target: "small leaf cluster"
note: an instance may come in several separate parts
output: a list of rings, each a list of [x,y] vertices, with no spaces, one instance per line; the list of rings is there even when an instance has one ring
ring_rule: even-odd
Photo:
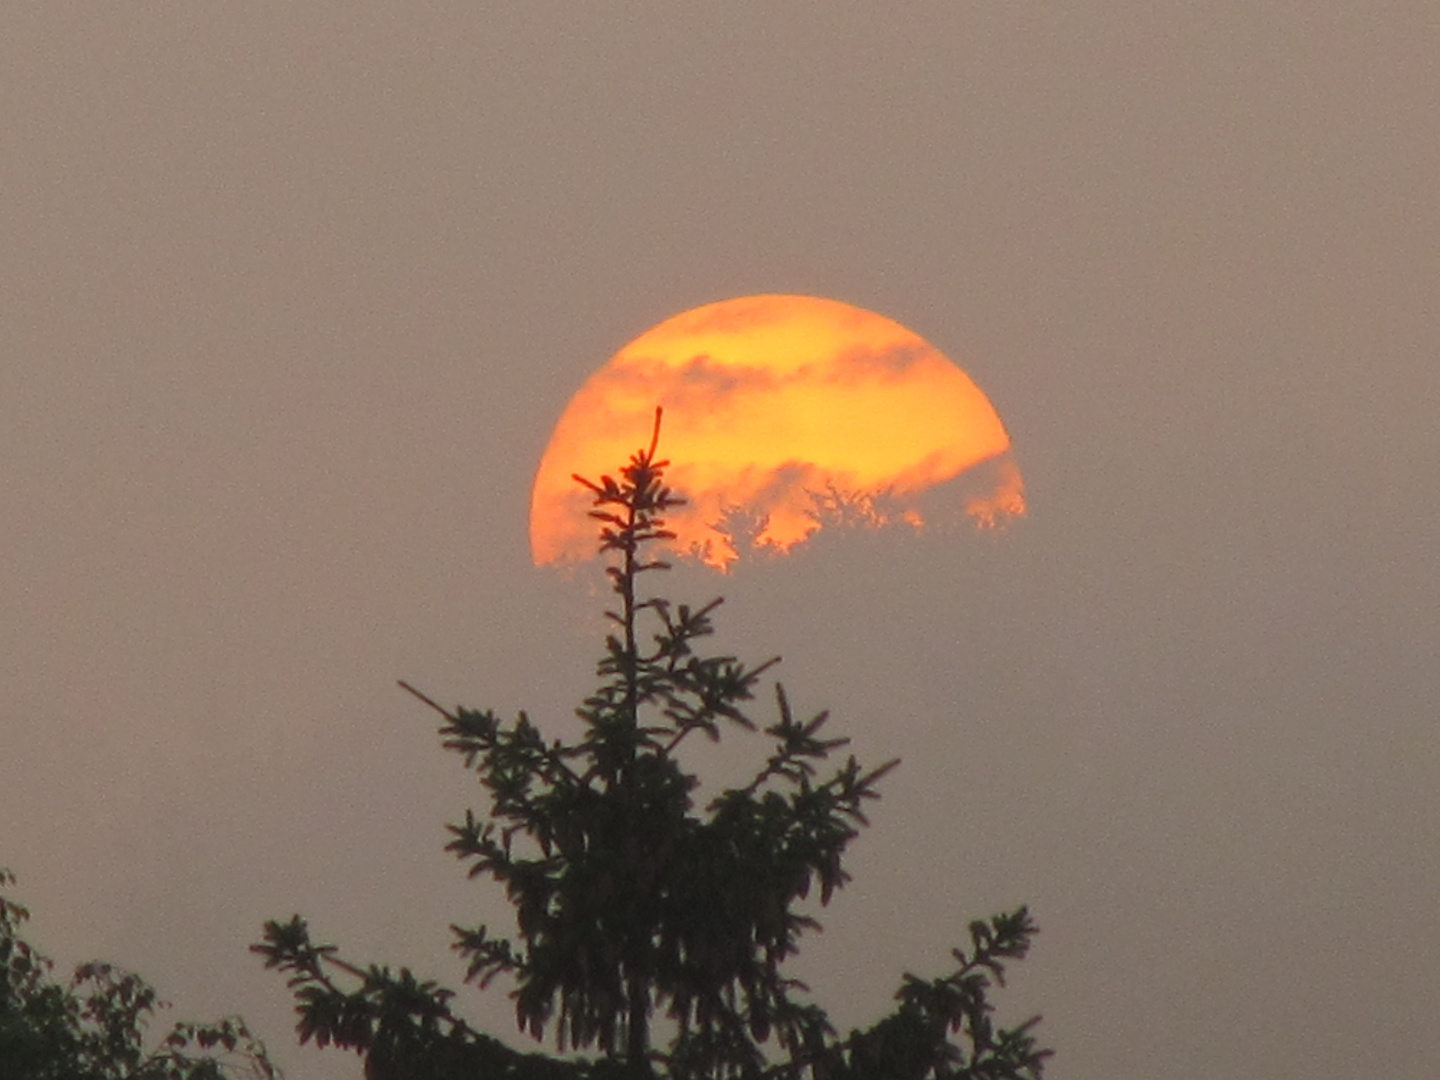
[[[239,1018],[229,1017],[208,1025],[180,1022],[153,1048],[146,1038],[150,1019],[166,1004],[158,999],[156,990],[141,977],[101,961],[79,964],[69,981],[57,982],[51,977],[55,965],[20,935],[30,912],[21,904],[0,894],[0,1066],[4,1080],[218,1080],[241,1077],[275,1080],[279,1075],[260,1043]],[[0,869],[0,888],[14,885],[14,876]]]

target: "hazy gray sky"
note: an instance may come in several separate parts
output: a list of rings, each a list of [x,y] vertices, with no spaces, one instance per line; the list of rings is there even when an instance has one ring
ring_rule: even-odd
[[[864,757],[905,756],[803,968],[846,1023],[879,1014],[903,969],[938,972],[969,918],[1028,901],[1044,930],[1007,999],[1008,1016],[1041,1009],[1058,1079],[1435,1075],[1433,1012],[1440,995],[1440,565],[1440,364],[1440,16],[1433,1],[1228,3],[370,3],[347,3],[8,4],[0,18],[0,863],[17,871],[37,941],[69,963],[98,955],[141,970],[187,1018],[242,1011],[296,1080],[357,1078],[355,1058],[295,1050],[285,987],[245,952],[264,919],[300,912],[355,959],[404,963],[456,985],[447,924],[504,917],[504,902],[442,853],[443,826],[479,795],[394,679],[409,678],[442,700],[531,713],[559,733],[589,683],[598,627],[582,588],[528,566],[527,492],[551,427],[582,380],[624,342],[673,313],[728,296],[771,291],[827,295],[899,319],[962,364],[1000,409],[1027,480],[1031,515],[1005,537],[842,545],[732,576],[677,579],[688,599],[727,595],[720,642],[756,659],[778,650],[796,704],[831,708]],[[508,1003],[469,993],[472,1015],[508,1034]]]

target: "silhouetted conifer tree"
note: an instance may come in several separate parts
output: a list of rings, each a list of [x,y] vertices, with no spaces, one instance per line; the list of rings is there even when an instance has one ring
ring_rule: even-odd
[[[524,713],[507,725],[491,711],[447,710],[406,686],[445,716],[441,737],[480,776],[490,806],[452,826],[448,851],[502,885],[516,913],[517,936],[495,935],[487,926],[454,929],[469,980],[484,988],[499,976],[512,981],[518,1027],[538,1040],[552,1033],[558,1051],[596,1054],[590,1059],[521,1053],[472,1028],[451,1009],[452,992],[402,971],[354,966],[311,940],[304,919],[268,923],[257,951],[286,974],[297,996],[300,1038],[362,1051],[372,1080],[561,1080],[1008,1080],[1038,1078],[1049,1051],[1036,1048],[1030,1021],[1006,1030],[993,1026],[989,996],[1007,961],[1024,957],[1035,929],[1025,908],[970,925],[970,947],[954,951],[955,970],[935,980],[904,975],[893,1014],[842,1037],[783,966],[816,920],[798,906],[813,894],[823,906],[847,880],[842,859],[893,761],[870,770],[850,756],[837,766],[829,759],[847,740],[825,737],[826,714],[797,720],[781,687],[775,687],[777,718],[761,731],[746,710],[772,660],[755,666],[700,650],[719,600],[697,608],[645,593],[641,584],[668,564],[649,555],[653,543],[670,538],[663,514],[682,500],[667,488],[654,440],[613,478],[576,479],[590,489],[616,603],[597,673],[600,685],[578,710],[585,733],[577,743],[548,740]],[[696,735],[716,741],[733,731],[762,737],[769,749],[749,781],[697,806],[698,779],[682,763],[681,750]]]

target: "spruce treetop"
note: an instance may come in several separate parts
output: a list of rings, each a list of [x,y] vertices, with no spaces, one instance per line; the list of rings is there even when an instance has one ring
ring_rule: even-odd
[[[257,953],[288,974],[298,999],[301,1037],[363,1051],[371,1077],[670,1078],[674,1080],[999,1080],[1039,1078],[1048,1051],[1036,1049],[1029,1022],[1008,1030],[993,1027],[989,991],[1003,980],[1004,962],[1024,957],[1035,929],[1025,909],[970,925],[971,948],[955,951],[956,971],[936,980],[905,975],[893,1014],[843,1038],[784,965],[818,921],[802,906],[810,897],[824,906],[848,879],[842,860],[893,761],[868,769],[851,756],[832,761],[848,740],[825,736],[826,712],[798,720],[778,683],[775,720],[763,727],[749,715],[760,682],[778,660],[753,665],[703,649],[719,599],[696,608],[647,593],[642,585],[669,564],[649,556],[650,545],[670,538],[664,512],[684,501],[663,482],[667,462],[658,458],[659,410],[653,437],[614,477],[575,478],[588,489],[614,596],[594,691],[577,710],[584,732],[574,743],[548,739],[524,713],[508,724],[489,710],[447,709],[407,684],[401,684],[443,715],[442,743],[478,775],[489,806],[451,826],[448,847],[477,876],[500,883],[515,913],[515,934],[494,934],[487,925],[453,928],[468,980],[485,989],[498,979],[510,981],[519,1029],[567,1054],[585,1052],[590,1059],[521,1054],[470,1027],[451,1010],[452,993],[401,970],[355,967],[311,940],[304,919],[269,923]],[[699,779],[681,760],[688,739],[762,738],[767,746],[748,781],[700,802]]]

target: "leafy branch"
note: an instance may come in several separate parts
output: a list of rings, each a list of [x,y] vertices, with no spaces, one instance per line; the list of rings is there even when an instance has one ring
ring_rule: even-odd
[[[824,1076],[829,1080],[1008,1080],[1039,1080],[1052,1050],[1038,1048],[1032,1031],[1039,1022],[1038,1015],[1012,1028],[995,1028],[992,1018],[991,988],[1004,985],[1005,961],[1025,958],[1037,928],[1025,906],[1013,912],[970,923],[971,951],[952,950],[959,967],[946,977],[928,980],[906,973],[896,998],[900,1003],[895,1012],[866,1030],[853,1032],[847,1039],[824,1052]],[[957,1046],[951,1038],[958,1033],[965,1045]]]
[[[168,1004],[160,1000],[154,987],[138,975],[100,961],[81,963],[65,983],[53,981],[54,962],[30,945],[20,933],[30,914],[26,907],[0,893],[0,1074],[9,1080],[219,1080],[248,1077],[252,1080],[278,1080],[279,1072],[270,1061],[264,1046],[238,1017],[227,1017],[210,1024],[176,1023],[156,1046],[146,1036],[152,1018]],[[0,889],[14,885],[15,876],[0,868]]]

